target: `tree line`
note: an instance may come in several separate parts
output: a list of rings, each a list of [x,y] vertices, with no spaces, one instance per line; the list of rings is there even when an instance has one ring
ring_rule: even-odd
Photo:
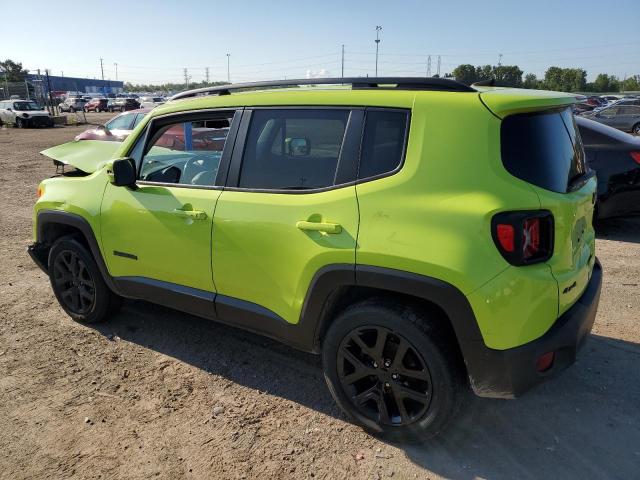
[[[597,93],[627,91],[640,91],[640,75],[634,75],[622,80],[615,76],[604,73],[599,73],[593,82],[587,82],[587,71],[580,68],[563,68],[555,66],[549,67],[545,73],[544,78],[540,79],[533,73],[528,73],[523,77],[523,71],[516,65],[503,65],[495,66],[491,65],[475,66],[468,64],[462,64],[455,68],[452,73],[446,76],[468,85],[480,81],[495,79],[496,85],[522,88],[551,90],[567,92],[592,92]]]
[[[580,68],[564,68],[553,66],[547,69],[543,78],[539,79],[534,73],[529,73],[523,76],[524,72],[516,65],[490,65],[476,66],[469,64],[461,64],[450,73],[444,75],[448,78],[454,78],[462,83],[469,85],[476,82],[495,79],[496,85],[522,88],[551,90],[567,92],[592,92],[597,93],[627,91],[640,91],[640,75],[629,76],[625,79],[620,79],[614,75],[599,73],[593,82],[587,82],[587,71]],[[28,72],[21,63],[8,59],[0,62],[0,70],[8,82],[20,82],[26,79]],[[135,92],[174,91],[180,91],[185,89],[185,84],[181,83],[147,84],[134,84],[127,82],[124,85],[126,91]],[[198,88],[224,84],[227,82],[195,82],[189,84],[189,88]]]

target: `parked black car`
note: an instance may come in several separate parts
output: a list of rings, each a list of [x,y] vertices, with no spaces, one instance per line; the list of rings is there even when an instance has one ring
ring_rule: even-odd
[[[598,220],[610,217],[640,213],[640,138],[583,117],[575,117],[583,141],[587,164],[596,172],[598,181],[596,211],[593,217]]]
[[[136,99],[132,98],[116,98],[108,102],[107,109],[111,112],[115,112],[119,111],[122,112],[131,110],[135,110],[140,108],[140,103]]]

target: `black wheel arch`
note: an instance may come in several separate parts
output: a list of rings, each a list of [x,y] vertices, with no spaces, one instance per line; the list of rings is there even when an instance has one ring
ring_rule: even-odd
[[[331,265],[325,267],[318,272],[311,283],[303,308],[299,325],[313,324],[313,335],[311,339],[310,351],[320,352],[323,336],[338,312],[350,304],[372,296],[385,296],[392,300],[414,305],[430,310],[440,322],[445,322],[450,327],[463,354],[465,344],[483,342],[481,333],[471,307],[466,297],[461,291],[451,284],[429,276],[383,267],[363,265]]]
[[[54,242],[61,237],[76,234],[79,240],[89,249],[97,264],[104,281],[112,291],[118,293],[117,288],[106,266],[92,228],[88,221],[80,215],[68,212],[49,210],[41,210],[37,216],[36,243],[30,247],[29,252],[39,266],[47,273],[47,264],[48,252]]]

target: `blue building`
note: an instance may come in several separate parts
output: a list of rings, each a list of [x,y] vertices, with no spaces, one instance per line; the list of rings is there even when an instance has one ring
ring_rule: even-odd
[[[118,93],[124,91],[124,84],[122,81],[102,80],[86,78],[66,77],[49,75],[49,79],[50,87],[52,92],[69,92],[67,91],[86,93],[100,93],[104,94],[113,93]],[[46,75],[41,75],[30,73],[26,80],[33,85],[37,90],[41,90],[47,94],[49,89]]]

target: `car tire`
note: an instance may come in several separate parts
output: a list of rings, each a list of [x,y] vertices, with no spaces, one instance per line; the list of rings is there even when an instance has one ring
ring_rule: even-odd
[[[127,111],[125,110],[127,109],[123,106],[124,107],[121,107],[120,111],[123,112]]]
[[[63,310],[73,319],[81,323],[93,323],[102,321],[107,319],[118,311],[122,303],[122,298],[111,291],[105,282],[93,257],[76,236],[67,236],[61,238],[54,243],[49,252],[48,265],[50,280],[54,293]]]
[[[636,124],[632,127],[632,133],[636,135],[640,135],[640,122]]]
[[[24,121],[20,118],[16,118],[15,126],[20,129],[25,128],[25,126]]]
[[[68,111],[71,113],[75,113],[75,111],[74,107],[70,107]]]
[[[371,433],[392,441],[419,441],[438,435],[457,413],[468,391],[464,375],[464,368],[457,345],[449,333],[438,326],[431,314],[388,300],[374,298],[352,305],[339,314],[326,333],[322,348],[322,364],[328,387],[339,406],[357,423]],[[377,348],[379,338],[385,338],[382,348]],[[394,358],[399,350],[405,351],[400,358]]]

